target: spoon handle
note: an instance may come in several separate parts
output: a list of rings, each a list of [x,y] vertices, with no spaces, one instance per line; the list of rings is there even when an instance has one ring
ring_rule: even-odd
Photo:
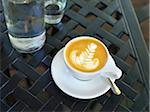
[[[108,79],[111,84],[111,88],[114,94],[119,95],[121,94],[121,91],[120,90],[114,82],[109,78]]]

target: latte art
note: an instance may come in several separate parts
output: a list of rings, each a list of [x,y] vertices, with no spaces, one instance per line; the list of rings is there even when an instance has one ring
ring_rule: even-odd
[[[99,59],[98,58],[94,58],[94,55],[96,51],[97,45],[93,43],[89,44],[85,50],[80,53],[79,52],[78,50],[75,50],[70,53],[70,59],[73,61],[71,62],[77,66],[79,66],[89,70],[92,70],[97,68],[99,64]],[[76,55],[79,53],[79,56]]]
[[[92,38],[82,38],[80,39],[76,39],[68,44],[65,51],[65,59],[70,66],[75,69],[82,72],[95,72],[101,69],[105,64],[107,60],[107,53],[104,47],[100,42],[99,40]]]

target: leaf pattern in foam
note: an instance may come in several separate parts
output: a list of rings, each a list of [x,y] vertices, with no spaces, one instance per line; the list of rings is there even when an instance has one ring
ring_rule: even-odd
[[[96,57],[94,60],[94,55],[96,51],[97,45],[93,43],[92,43],[88,45],[86,49],[82,52],[81,53],[78,57],[77,55],[78,51],[76,50],[71,52],[71,56],[70,57],[72,61],[75,65],[78,65],[85,68],[86,69],[91,70],[96,68],[99,64],[99,61]]]

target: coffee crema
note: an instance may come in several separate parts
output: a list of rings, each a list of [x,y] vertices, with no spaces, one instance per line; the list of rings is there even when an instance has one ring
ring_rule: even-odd
[[[82,72],[95,72],[99,70],[104,66],[106,62],[108,57],[107,54],[107,53],[104,47],[99,41],[100,40],[98,40],[94,38],[89,38],[91,37],[87,38],[77,39],[71,42],[67,47],[65,54],[66,60],[69,65],[73,68]]]

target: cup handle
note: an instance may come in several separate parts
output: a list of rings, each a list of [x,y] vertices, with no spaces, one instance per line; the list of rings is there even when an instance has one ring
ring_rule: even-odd
[[[115,65],[111,67],[110,67],[108,72],[104,72],[103,74],[104,78],[105,76],[106,78],[109,82],[111,86],[111,90],[112,90],[114,94],[119,95],[121,94],[121,91],[120,90],[115,83],[114,81],[113,83],[113,79],[119,79],[121,77],[122,73],[122,71]]]
[[[122,73],[122,71],[115,65],[111,67],[110,66],[109,71],[103,73],[103,76],[111,79],[119,79],[121,77]]]

